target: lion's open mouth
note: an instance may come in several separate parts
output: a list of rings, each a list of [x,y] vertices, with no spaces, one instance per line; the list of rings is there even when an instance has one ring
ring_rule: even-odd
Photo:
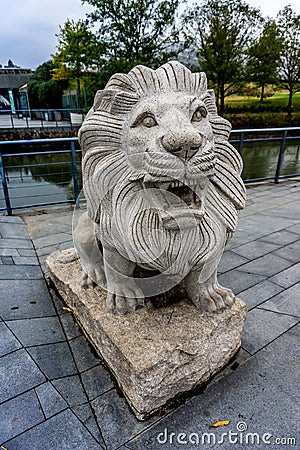
[[[170,181],[154,182],[147,181],[142,184],[147,193],[150,197],[156,208],[165,228],[171,230],[181,230],[193,228],[198,225],[201,221],[205,212],[204,207],[204,195],[206,182],[200,183],[186,181],[185,183],[178,180],[174,180]]]

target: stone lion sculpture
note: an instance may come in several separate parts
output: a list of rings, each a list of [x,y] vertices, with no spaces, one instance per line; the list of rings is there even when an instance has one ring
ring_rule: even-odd
[[[106,282],[107,295],[106,306],[111,313],[120,314],[131,312],[144,305],[143,283],[138,283],[134,276],[136,266],[154,270],[175,284],[184,279],[187,296],[195,306],[208,313],[219,312],[233,304],[235,297],[231,290],[219,285],[217,279],[217,266],[226,243],[236,228],[238,212],[245,205],[245,189],[241,179],[242,163],[240,155],[228,141],[231,127],[228,121],[218,116],[213,91],[207,89],[205,73],[193,73],[179,62],[172,61],[155,70],[139,65],[126,74],[116,74],[111,77],[104,90],[97,92],[94,103],[79,132],[79,139],[83,152],[83,171],[84,191],[87,203],[87,212],[81,216],[74,234],[75,247],[80,258],[83,269],[82,287],[89,287],[94,283],[101,285]]]

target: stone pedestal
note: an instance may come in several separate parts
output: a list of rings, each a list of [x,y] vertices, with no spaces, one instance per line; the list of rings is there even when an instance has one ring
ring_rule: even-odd
[[[138,419],[142,420],[159,409],[176,396],[190,391],[208,380],[227,363],[239,348],[242,331],[247,312],[245,303],[237,298],[232,308],[212,317],[201,314],[188,300],[158,309],[150,307],[139,310],[134,314],[119,317],[107,313],[105,307],[105,292],[99,288],[82,290],[80,286],[81,267],[78,260],[68,262],[72,249],[53,253],[46,261],[52,279],[61,295],[72,311],[87,337],[112,372]]]

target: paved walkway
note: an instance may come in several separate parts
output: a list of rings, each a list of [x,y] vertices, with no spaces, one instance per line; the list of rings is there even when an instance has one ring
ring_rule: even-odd
[[[136,420],[101,361],[94,353],[68,311],[56,296],[51,297],[39,264],[43,266],[46,256],[55,249],[63,249],[72,245],[72,209],[46,209],[40,214],[25,214],[21,217],[0,217],[0,446],[9,450],[96,449],[150,450],[163,448],[170,450],[199,448],[204,449],[299,448],[299,362],[300,308],[299,303],[300,281],[300,180],[284,181],[278,185],[266,184],[248,188],[248,206],[241,214],[238,230],[224,254],[220,267],[220,281],[246,301],[250,310],[244,332],[242,348],[234,361],[200,393],[172,411],[163,411],[149,421],[141,423]],[[230,420],[229,425],[215,429],[208,426],[218,420]]]

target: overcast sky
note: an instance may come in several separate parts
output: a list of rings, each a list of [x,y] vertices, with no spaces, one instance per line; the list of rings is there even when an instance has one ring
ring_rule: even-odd
[[[3,67],[10,58],[15,64],[25,68],[35,68],[42,63],[50,59],[50,55],[56,52],[57,38],[55,35],[59,32],[59,25],[63,25],[67,19],[74,19],[85,18],[86,13],[90,11],[91,7],[87,4],[82,5],[80,0],[0,0],[0,63]],[[300,13],[300,0],[248,0],[247,3],[252,6],[260,7],[263,15],[275,17],[280,9],[282,9],[285,5],[290,4],[295,12]]]

